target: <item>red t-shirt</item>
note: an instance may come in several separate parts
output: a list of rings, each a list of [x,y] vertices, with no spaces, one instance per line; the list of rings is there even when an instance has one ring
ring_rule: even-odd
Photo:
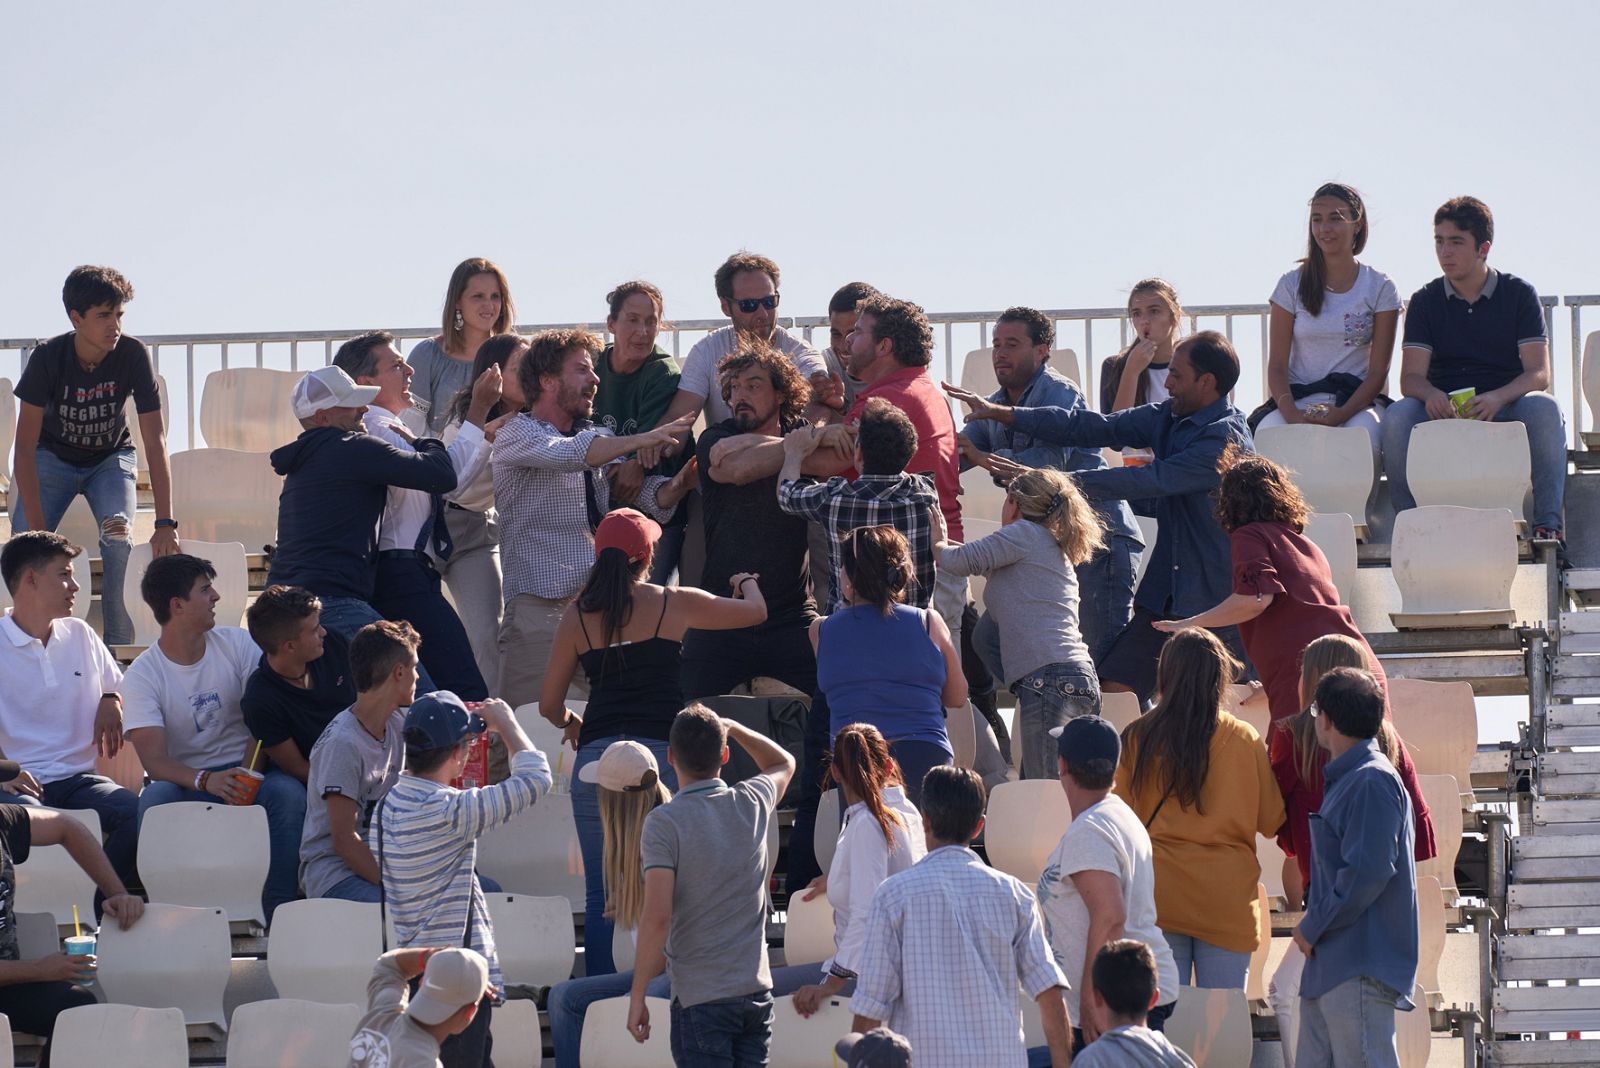
[[[859,392],[844,422],[851,425],[857,423],[868,400],[880,396],[900,409],[914,424],[918,437],[918,449],[904,470],[913,474],[932,474],[951,541],[965,541],[961,520],[959,452],[955,426],[947,400],[923,367],[904,367],[867,386]],[[844,473],[852,481],[858,473],[852,468]]]

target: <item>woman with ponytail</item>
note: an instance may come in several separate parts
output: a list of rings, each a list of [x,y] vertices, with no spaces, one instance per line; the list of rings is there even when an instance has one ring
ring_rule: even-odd
[[[952,763],[953,753],[943,719],[945,707],[964,707],[969,697],[958,654],[944,621],[934,612],[903,604],[913,572],[907,539],[891,525],[856,528],[843,538],[841,587],[844,607],[811,625],[810,634],[818,659],[818,685],[828,701],[833,734],[856,722],[873,725],[888,740],[890,753],[903,772],[906,792],[914,805],[920,800],[922,778],[930,767]]]
[[[1052,469],[1031,469],[1015,476],[1008,485],[999,530],[967,545],[942,545],[936,549],[938,565],[958,575],[986,575],[985,606],[998,625],[1002,660],[1009,688],[1017,695],[1022,778],[1055,778],[1057,745],[1048,732],[1076,716],[1099,714],[1100,692],[1095,670],[1080,630],[1077,567],[1104,546],[1105,525],[1067,473]]]
[[[920,815],[907,797],[899,769],[881,732],[867,723],[851,723],[836,733],[831,755],[830,778],[839,788],[846,807],[830,873],[812,883],[801,897],[808,902],[825,891],[834,912],[835,955],[821,964],[821,982],[800,987],[794,993],[794,1005],[803,1017],[814,1013],[824,997],[844,995],[856,976],[865,947],[868,910],[874,893],[884,880],[916,863],[927,852]],[[817,964],[790,962],[811,979],[817,976]],[[773,977],[775,991],[786,984],[785,968]]]
[[[1348,185],[1331,181],[1319,187],[1311,199],[1306,256],[1280,279],[1272,295],[1267,376],[1270,398],[1249,420],[1252,429],[1300,422],[1328,426],[1359,426],[1370,435],[1375,455],[1381,447],[1380,410],[1390,402],[1382,393],[1387,380],[1397,332],[1401,300],[1389,277],[1357,260],[1368,239],[1369,226],[1362,196]]]
[[[732,576],[733,598],[721,598],[693,588],[666,588],[645,582],[662,527],[635,509],[621,508],[606,514],[595,531],[596,559],[585,584],[556,627],[539,706],[540,714],[564,732],[563,741],[575,748],[573,810],[584,862],[586,882],[585,937],[587,975],[613,973],[611,946],[613,926],[606,909],[602,827],[595,785],[582,778],[585,766],[597,760],[614,742],[629,739],[642,743],[654,756],[670,790],[678,785],[666,758],[670,725],[684,704],[680,681],[680,648],[686,629],[722,630],[754,626],[766,620],[766,605],[754,576],[742,574]],[[565,706],[565,696],[581,663],[588,681],[589,701],[582,717]]]

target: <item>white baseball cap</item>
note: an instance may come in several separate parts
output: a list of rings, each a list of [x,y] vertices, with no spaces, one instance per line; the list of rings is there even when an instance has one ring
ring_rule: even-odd
[[[380,391],[380,386],[358,386],[340,367],[328,366],[308,372],[296,385],[292,394],[293,411],[297,419],[309,419],[317,412],[333,408],[364,408],[375,401]]]
[[[654,787],[659,778],[659,770],[654,756],[648,748],[636,741],[622,740],[610,744],[599,759],[584,765],[578,772],[579,780],[617,792],[635,792]]]
[[[442,950],[431,955],[426,964],[421,984],[405,1010],[411,1018],[426,1026],[438,1025],[465,1006],[478,1003],[488,990],[489,974],[487,962],[482,955],[469,948],[456,947]]]

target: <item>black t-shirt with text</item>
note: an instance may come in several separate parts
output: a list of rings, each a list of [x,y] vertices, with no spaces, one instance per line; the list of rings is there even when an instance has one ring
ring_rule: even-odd
[[[144,344],[136,338],[123,335],[114,349],[94,369],[85,371],[75,354],[75,333],[70,332],[52,339],[33,351],[14,391],[17,399],[44,409],[39,445],[64,462],[80,467],[92,467],[117,451],[132,448],[132,440],[125,414],[125,402],[132,395],[137,412],[142,414],[160,410],[159,394],[150,356]]]
[[[264,654],[247,682],[241,698],[241,713],[251,734],[267,748],[292,739],[304,758],[309,759],[312,748],[331,720],[340,712],[354,703],[356,695],[348,663],[348,648],[345,640],[332,630],[325,634],[323,656],[308,664],[311,686],[303,690],[272,670]]]

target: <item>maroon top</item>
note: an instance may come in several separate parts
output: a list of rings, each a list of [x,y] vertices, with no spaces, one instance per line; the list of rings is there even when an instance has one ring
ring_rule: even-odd
[[[1302,653],[1309,643],[1328,634],[1339,634],[1352,638],[1364,647],[1372,664],[1377,660],[1346,606],[1340,604],[1328,562],[1319,548],[1301,533],[1282,523],[1252,523],[1235,530],[1230,537],[1234,593],[1246,596],[1274,595],[1274,602],[1256,618],[1238,625],[1245,649],[1266,690],[1272,722],[1301,711],[1299,688]]]

